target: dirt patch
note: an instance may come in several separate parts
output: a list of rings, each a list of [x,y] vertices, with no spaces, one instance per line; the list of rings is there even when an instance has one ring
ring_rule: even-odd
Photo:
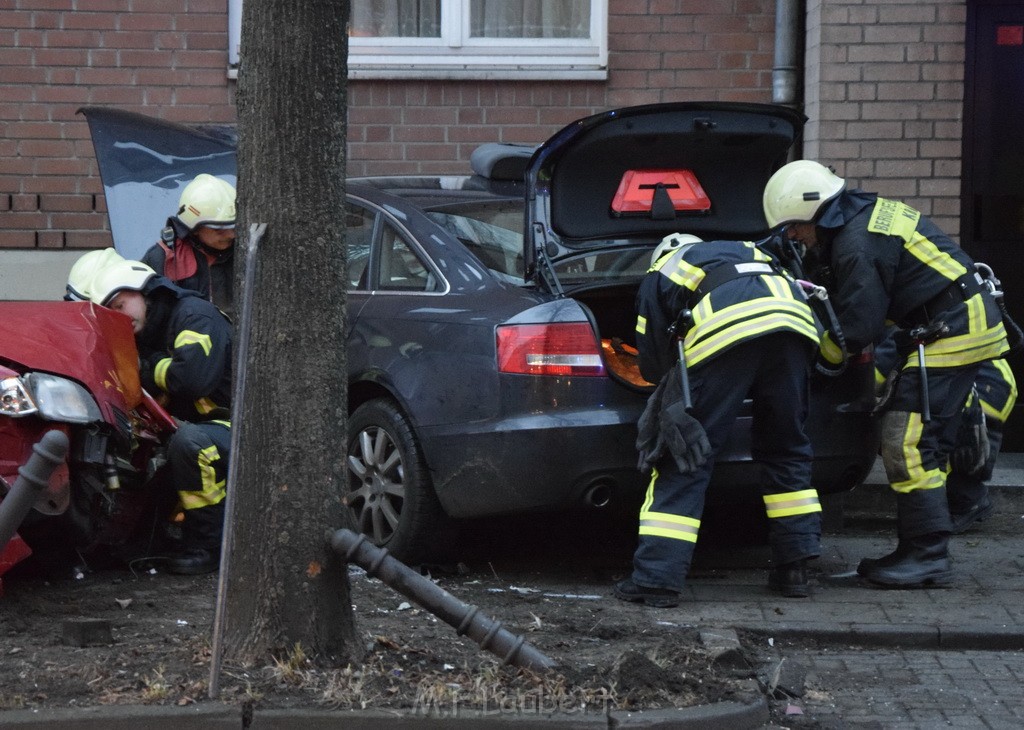
[[[637,629],[637,607],[610,597],[611,581],[629,571],[629,545],[603,550],[591,543],[584,558],[556,545],[534,544],[532,551],[492,556],[436,572],[431,577],[460,600],[475,606],[559,664],[559,669],[540,673],[508,666],[442,621],[354,566],[350,570],[351,595],[364,659],[359,665],[321,669],[299,650],[255,670],[225,665],[221,680],[221,700],[270,708],[307,707],[404,710],[409,712],[443,714],[459,710],[489,710],[598,712],[690,706],[725,700],[750,701],[758,697],[755,658],[719,663],[692,627]],[[217,586],[216,576],[183,577],[154,572],[117,569],[48,577],[8,575],[0,609],[3,660],[0,664],[0,710],[119,704],[186,705],[207,702],[213,609]],[[486,554],[488,537],[481,535],[477,543]],[[78,646],[95,634],[97,644]]]

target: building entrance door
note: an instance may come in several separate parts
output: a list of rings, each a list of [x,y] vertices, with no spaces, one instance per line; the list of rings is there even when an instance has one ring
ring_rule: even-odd
[[[1008,308],[1013,318],[1024,327],[1024,5],[1018,0],[968,0],[966,51],[961,243],[975,260],[989,264],[1003,282]],[[1017,411],[1008,423],[1004,451],[1024,451],[1024,404],[1018,404]],[[1015,354],[1010,360],[1019,385],[1024,389],[1024,354]]]

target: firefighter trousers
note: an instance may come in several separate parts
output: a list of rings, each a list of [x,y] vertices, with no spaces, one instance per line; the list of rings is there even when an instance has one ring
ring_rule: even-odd
[[[748,394],[753,402],[751,441],[751,454],[761,467],[760,489],[769,519],[773,560],[779,565],[817,556],[820,550],[820,502],[810,485],[812,446],[804,428],[808,405],[808,385],[811,351],[807,339],[790,333],[773,333],[739,344],[689,371],[694,417],[703,425],[713,452],[706,465],[691,473],[681,474],[669,454],[658,462],[641,509],[638,546],[634,556],[633,582],[639,586],[682,591],[693,555],[715,457],[727,440]]]
[[[881,453],[889,485],[899,494],[907,494],[921,490],[941,490],[942,499],[927,499],[928,508],[914,511],[899,520],[899,537],[906,538],[950,532],[951,524],[945,495],[949,457],[956,445],[964,405],[974,383],[980,364],[973,363],[959,367],[928,368],[926,372],[931,420],[924,423],[920,369],[913,364],[905,368],[898,382],[892,402],[882,421]]]
[[[186,548],[198,548],[219,553],[222,536],[231,435],[229,422],[217,420],[197,423],[183,422],[168,444],[168,458],[175,489],[184,512],[182,527],[182,540]]]

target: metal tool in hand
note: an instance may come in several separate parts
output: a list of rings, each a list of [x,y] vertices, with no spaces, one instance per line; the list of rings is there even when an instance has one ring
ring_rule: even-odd
[[[669,334],[675,338],[679,360],[681,383],[685,409],[689,411],[692,406],[684,344],[684,337],[692,321],[692,310],[683,308],[675,322],[669,328]]]
[[[922,422],[927,424],[931,419],[930,402],[925,354],[925,346],[948,334],[949,328],[944,321],[936,321],[931,324],[917,327],[909,332],[910,339],[917,346]]]

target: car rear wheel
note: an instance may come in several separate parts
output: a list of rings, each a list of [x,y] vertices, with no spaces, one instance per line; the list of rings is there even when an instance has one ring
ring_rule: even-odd
[[[348,424],[349,439],[347,456],[348,486],[345,503],[352,512],[357,528],[377,546],[386,547],[391,554],[403,562],[414,563],[443,559],[442,546],[450,544],[450,524],[434,492],[428,470],[411,424],[392,401],[382,398],[370,401],[358,407],[350,417]]]

